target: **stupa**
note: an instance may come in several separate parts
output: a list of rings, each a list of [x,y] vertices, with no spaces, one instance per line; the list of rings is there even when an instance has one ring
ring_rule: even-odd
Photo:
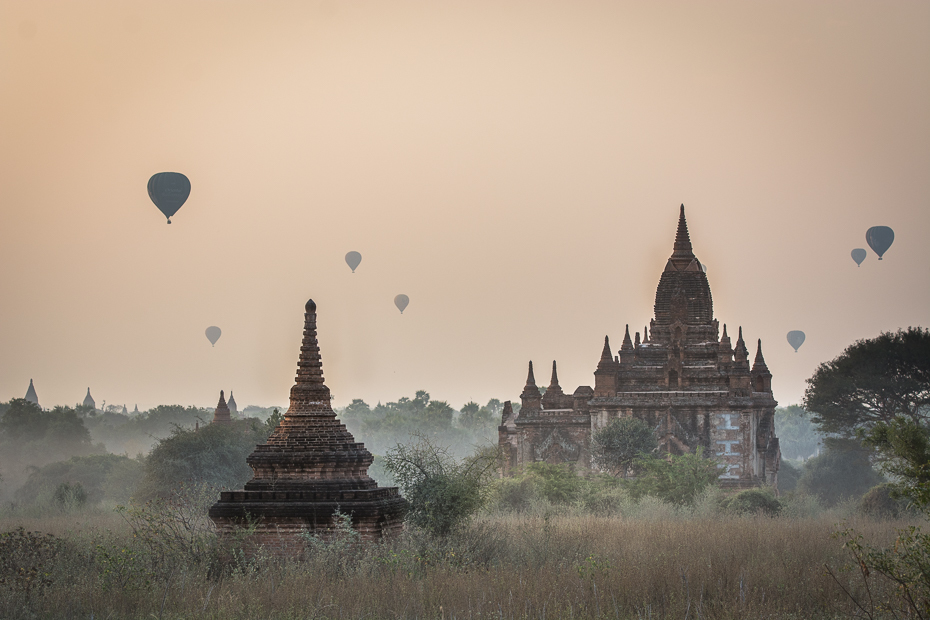
[[[95,400],[91,397],[89,386],[87,389],[87,393],[83,401],[83,406],[92,409],[96,409]]]
[[[29,386],[27,392],[24,398],[27,401],[39,405],[38,401],[37,394],[34,387],[32,378],[30,381]]]
[[[337,418],[331,406],[330,391],[324,383],[316,330],[316,304],[310,299],[305,305],[305,324],[295,383],[290,392],[290,404],[283,419],[265,443],[258,446],[246,460],[254,474],[243,490],[222,492],[219,501],[211,507],[209,514],[221,536],[233,534],[237,527],[252,522],[258,526],[248,541],[278,555],[296,554],[303,548],[301,534],[305,532],[325,535],[332,531],[337,510],[351,517],[352,526],[365,541],[378,540],[399,533],[407,504],[395,487],[382,488],[366,473],[374,458],[362,443],[358,443]]]
[[[230,413],[234,415],[238,414],[238,409],[237,404],[234,398],[233,391],[231,390],[229,399],[227,403]]]
[[[218,424],[231,424],[231,417],[230,410],[225,400],[223,390],[221,390],[218,403],[214,413],[214,417],[211,423]]]

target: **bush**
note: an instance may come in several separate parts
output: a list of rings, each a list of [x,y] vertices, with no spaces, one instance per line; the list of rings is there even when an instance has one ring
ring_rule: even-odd
[[[637,458],[654,452],[658,446],[653,429],[643,421],[632,417],[616,419],[606,426],[593,433],[592,440],[592,459],[597,466],[611,474],[625,477],[630,473]]]
[[[722,502],[722,506],[726,511],[738,514],[747,515],[761,514],[772,517],[777,516],[782,508],[782,504],[769,488],[756,488],[742,491],[726,498]]]
[[[777,487],[780,492],[794,491],[797,487],[798,481],[802,473],[800,469],[788,461],[783,459],[780,463],[777,478]]]
[[[386,469],[393,477],[402,490],[409,504],[407,521],[435,536],[446,537],[471,519],[486,502],[491,487],[489,483],[498,465],[498,453],[493,450],[480,450],[469,458],[459,461],[452,457],[448,448],[434,445],[427,438],[420,436],[412,445],[398,445],[388,451],[384,459]]]
[[[82,485],[78,482],[73,484],[65,482],[59,484],[54,493],[53,498],[58,507],[64,510],[70,510],[83,507],[87,501],[87,494]]]
[[[635,466],[640,468],[643,473],[638,477],[625,483],[633,499],[638,499],[644,496],[652,496],[679,506],[692,505],[696,497],[708,487],[717,484],[721,470],[719,463],[712,459],[704,458],[702,448],[698,447],[695,453],[650,457],[638,459]]]
[[[859,502],[858,509],[860,513],[874,518],[883,519],[896,519],[904,514],[908,510],[907,502],[893,496],[894,490],[890,484],[885,483],[875,486],[863,495]]]

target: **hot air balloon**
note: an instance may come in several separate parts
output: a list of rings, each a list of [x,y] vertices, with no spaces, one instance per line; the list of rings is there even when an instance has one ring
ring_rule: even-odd
[[[804,342],[806,337],[804,332],[798,330],[788,331],[787,338],[788,342],[794,349],[796,353],[799,348]]]
[[[360,263],[362,259],[362,257],[360,253],[356,251],[349,251],[345,256],[345,260],[348,265],[351,269],[353,274]]]
[[[884,226],[876,226],[868,229],[866,237],[867,242],[871,249],[879,256],[879,260],[882,260],[882,256],[890,247],[894,240],[894,232],[890,227]]]
[[[851,251],[851,255],[852,259],[856,262],[857,266],[860,266],[867,256],[866,250],[861,248],[856,248]]]
[[[400,310],[401,314],[403,314],[404,309],[408,306],[409,302],[409,297],[404,294],[400,294],[394,297],[395,306]]]
[[[183,174],[174,172],[163,172],[153,175],[148,181],[148,193],[152,201],[167,218],[167,224],[171,223],[170,219],[181,207],[190,195],[191,184],[188,178]]]
[[[211,326],[205,329],[205,335],[211,343],[211,345],[215,345],[222,333],[220,328],[216,326]]]

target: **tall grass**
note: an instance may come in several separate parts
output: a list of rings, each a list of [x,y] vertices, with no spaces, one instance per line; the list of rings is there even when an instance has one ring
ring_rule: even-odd
[[[42,566],[46,582],[30,589],[0,583],[0,618],[443,618],[714,618],[837,618],[853,612],[852,604],[823,566],[841,567],[850,559],[831,533],[838,528],[834,517],[784,518],[685,515],[643,505],[639,518],[576,514],[502,514],[486,516],[442,542],[409,531],[390,543],[362,546],[349,539],[314,543],[302,561],[280,561],[265,556],[246,561],[231,551],[223,563],[196,562],[178,555],[155,570],[143,544],[133,537],[127,525],[100,512],[36,518],[28,524],[9,515],[0,515],[0,532],[19,525],[56,534],[62,541],[56,555]],[[893,540],[894,526],[882,521],[853,519],[848,522],[877,544]],[[839,572],[842,586],[854,593],[862,591],[857,571]]]

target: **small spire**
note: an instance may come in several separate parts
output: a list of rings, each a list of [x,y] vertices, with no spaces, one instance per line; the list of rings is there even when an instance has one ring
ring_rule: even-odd
[[[621,347],[621,351],[629,350],[633,350],[633,345],[632,341],[630,337],[629,327],[627,323],[625,331],[625,335]]]
[[[761,339],[758,340],[757,350],[752,369],[753,374],[761,374],[770,373],[764,360],[761,345]]]
[[[37,405],[39,404],[38,401],[37,394],[34,387],[32,378],[30,381],[29,386],[27,392],[24,398],[26,401],[31,402]]]
[[[90,393],[89,386],[87,389],[87,393],[83,402],[83,405],[92,409],[96,409],[95,402]]]
[[[538,403],[541,396],[539,389],[536,385],[535,380],[532,361],[530,361],[528,371],[527,381],[521,396],[524,406],[528,405],[528,401],[534,401],[537,403],[536,408],[538,408]]]
[[[231,423],[230,411],[225,400],[223,390],[221,390],[219,400],[214,413],[213,423],[226,424]]]
[[[557,369],[556,362],[557,361],[553,360],[552,368],[552,372],[551,376],[549,390],[553,387],[558,387],[559,385],[557,374]]]
[[[645,327],[644,325],[643,338],[643,342],[649,342],[649,338],[648,325],[646,325]]]
[[[640,346],[641,342],[640,337],[640,333],[636,331],[635,336],[634,343],[634,347],[637,348]]]
[[[535,386],[535,380],[533,368],[533,362],[529,360],[528,374],[526,384],[528,386]]]
[[[609,343],[609,339],[607,335],[605,335],[605,339],[604,346],[601,357],[601,362],[605,362],[609,363],[613,360],[611,352]]]
[[[680,208],[680,213],[677,232],[674,245],[674,249],[672,259],[695,259],[693,252],[685,216],[684,204]]]
[[[738,339],[734,351],[734,358],[737,363],[744,364],[748,370],[748,351],[743,340],[742,329],[740,325]]]

